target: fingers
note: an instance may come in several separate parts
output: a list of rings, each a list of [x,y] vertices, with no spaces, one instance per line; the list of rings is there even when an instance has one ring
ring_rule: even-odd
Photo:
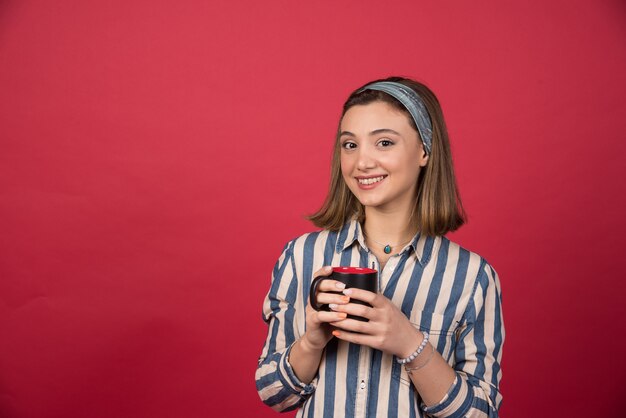
[[[383,302],[379,294],[357,288],[351,288],[343,290],[343,294],[348,296],[352,299],[356,299],[368,303],[374,307],[380,306]]]
[[[342,320],[335,323],[333,325],[338,328],[342,331],[358,333],[368,335],[372,335],[376,328],[371,325],[370,323],[358,320],[349,318]]]
[[[345,284],[341,282],[335,280],[329,279],[325,279],[320,282],[318,286],[318,291],[323,292],[340,292],[344,290],[345,288]]]
[[[375,346],[375,337],[368,335],[357,333],[337,329],[332,331],[332,335],[341,340],[352,343],[362,345],[373,347]]]
[[[334,323],[345,320],[347,318],[347,314],[342,312],[328,311],[315,311],[314,318],[317,323]]]
[[[323,304],[344,304],[349,302],[349,297],[345,296],[340,293],[345,287],[345,283],[330,279],[325,279],[318,281],[315,287],[316,291],[315,300],[318,305]],[[332,273],[332,267],[326,266],[320,269],[315,273],[314,277],[326,277]]]
[[[342,305],[346,304],[350,301],[349,297],[341,294],[335,293],[329,293],[321,292],[316,295],[316,300],[318,304],[329,304]]]
[[[355,303],[337,304],[333,303],[329,305],[331,310],[338,312],[343,312],[352,315],[363,317],[369,319],[373,319],[374,313],[373,308],[361,304]]]

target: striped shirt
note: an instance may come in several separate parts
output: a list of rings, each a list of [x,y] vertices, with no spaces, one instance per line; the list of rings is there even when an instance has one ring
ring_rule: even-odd
[[[367,248],[359,222],[348,222],[339,232],[322,231],[305,234],[287,244],[273,270],[271,287],[263,305],[263,317],[269,328],[256,373],[257,390],[264,403],[279,411],[299,409],[296,417],[497,417],[502,397],[498,389],[501,376],[500,364],[504,337],[499,279],[495,271],[484,259],[443,237],[426,237],[419,234],[398,254],[390,258],[379,275],[379,291],[401,309],[415,327],[430,334],[430,342],[456,372],[456,379],[441,402],[427,407],[421,400],[404,368],[396,362],[393,356],[371,348],[333,339],[326,345],[317,376],[308,385],[299,381],[287,359],[293,343],[305,332],[305,312],[312,275],[324,265],[341,266],[380,267],[376,258]]]

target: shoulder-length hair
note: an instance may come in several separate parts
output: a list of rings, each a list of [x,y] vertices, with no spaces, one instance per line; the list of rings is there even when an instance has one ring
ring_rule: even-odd
[[[401,83],[411,88],[422,98],[432,121],[432,148],[427,164],[420,172],[417,183],[417,191],[411,220],[418,228],[421,233],[430,236],[440,236],[457,229],[465,223],[466,217],[456,182],[448,135],[441,107],[434,93],[424,84],[409,79],[398,77],[391,77],[380,81],[391,81]],[[329,192],[321,208],[315,213],[308,217],[317,227],[338,232],[347,221],[355,219],[362,223],[365,219],[365,211],[363,206],[348,188],[341,173],[340,156],[341,151],[339,137],[341,121],[347,110],[356,105],[365,105],[378,101],[387,103],[406,115],[412,127],[418,132],[415,123],[406,108],[396,99],[384,92],[371,90],[360,91],[362,87],[353,92],[344,104],[335,141],[331,169],[331,176]]]

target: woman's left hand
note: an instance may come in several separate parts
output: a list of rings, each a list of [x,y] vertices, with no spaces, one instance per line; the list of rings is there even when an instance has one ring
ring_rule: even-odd
[[[369,322],[360,321],[349,318],[332,323],[335,327],[341,329],[333,331],[334,336],[345,341],[368,346],[396,356],[400,358],[406,358],[418,347],[422,340],[423,336],[410,322],[401,310],[383,295],[356,288],[350,288],[342,292],[351,298],[369,303],[372,307],[351,303],[343,305],[331,305],[331,309],[335,311],[368,318]]]

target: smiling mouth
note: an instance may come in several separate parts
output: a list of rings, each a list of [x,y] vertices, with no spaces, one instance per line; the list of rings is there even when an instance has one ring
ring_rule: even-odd
[[[357,178],[358,183],[364,185],[369,185],[377,183],[383,180],[386,176],[377,176],[379,177],[365,178]]]

